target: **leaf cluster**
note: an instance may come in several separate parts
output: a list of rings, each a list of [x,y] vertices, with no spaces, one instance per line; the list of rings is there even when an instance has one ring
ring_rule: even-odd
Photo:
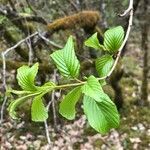
[[[90,125],[97,131],[103,134],[107,132],[112,128],[118,127],[119,123],[119,115],[116,107],[107,94],[103,90],[102,85],[99,81],[99,79],[92,75],[88,77],[85,81],[80,81],[78,78],[80,71],[80,63],[75,53],[73,38],[71,35],[63,49],[53,52],[50,56],[54,62],[57,68],[62,76],[71,80],[73,79],[79,82],[75,83],[61,85],[57,85],[51,81],[46,83],[42,86],[38,86],[35,84],[35,80],[38,70],[38,62],[31,67],[25,66],[20,67],[17,71],[17,77],[18,83],[22,89],[22,91],[10,90],[10,92],[21,96],[17,99],[12,101],[9,106],[8,110],[10,115],[14,119],[18,119],[17,115],[16,110],[18,106],[28,100],[32,99],[31,112],[31,116],[32,120],[37,122],[41,122],[45,121],[48,117],[48,111],[45,106],[43,102],[43,96],[47,93],[51,92],[53,90],[57,89],[61,89],[69,87],[74,87],[70,92],[63,97],[59,105],[59,113],[64,117],[69,120],[75,119],[76,111],[76,104],[82,97],[83,101],[83,110],[85,114]],[[123,28],[120,26],[107,30],[104,34],[104,41],[103,45],[100,44],[96,33],[89,38],[89,39],[85,41],[85,45],[93,48],[97,50],[101,49],[105,51],[106,54],[100,57],[95,60],[96,69],[98,73],[99,77],[106,76],[112,67],[114,61],[113,56],[117,51],[121,45],[124,37],[124,33]]]

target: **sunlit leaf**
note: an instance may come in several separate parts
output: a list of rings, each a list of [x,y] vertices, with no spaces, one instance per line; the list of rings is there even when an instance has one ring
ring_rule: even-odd
[[[31,111],[32,121],[39,122],[44,122],[48,117],[48,112],[42,101],[42,98],[40,98],[44,95],[39,95],[35,97],[32,102]]]
[[[97,37],[97,33],[94,34],[85,41],[85,45],[89,47],[91,47],[97,50],[102,49],[104,49],[104,46],[100,44],[98,38]]]
[[[12,101],[9,106],[8,108],[9,114],[13,119],[18,119],[17,115],[16,110],[19,105],[23,103],[27,100],[33,97],[34,96],[40,94],[38,93],[33,93],[28,95],[27,95]]]
[[[37,89],[35,85],[34,86],[34,81],[38,71],[38,65],[39,67],[38,63],[34,64],[32,67],[26,66],[25,65],[21,67],[17,70],[17,77],[18,83],[21,87],[23,90],[30,91],[36,91]]]
[[[83,87],[82,88],[82,92],[86,95],[94,99],[99,102],[102,101],[102,98],[100,97],[104,96],[100,93],[104,93],[103,92],[102,88],[98,80],[94,76],[90,76],[87,80],[87,81]]]
[[[107,75],[111,69],[113,65],[114,61],[114,60],[111,55],[105,55],[101,57],[96,59],[96,64],[95,62],[96,68],[96,69],[100,77],[103,77]]]
[[[108,133],[111,128],[117,128],[119,125],[119,115],[115,105],[105,93],[102,94],[104,94],[103,99],[101,102],[98,102],[88,96],[84,96],[83,104],[83,108],[88,120],[88,121],[92,128],[94,128],[94,129],[102,134]]]
[[[111,53],[115,53],[120,47],[123,41],[124,37],[124,30],[122,26],[118,26],[114,28],[112,28],[108,30],[104,33],[104,45],[105,49]]]
[[[70,92],[66,95],[60,104],[59,108],[59,112],[61,115],[69,120],[71,120],[75,118],[75,114],[76,112],[75,108],[76,104],[80,97],[81,93],[81,87],[76,87],[78,88],[75,88]]]
[[[66,77],[70,76],[70,73],[68,68],[67,67],[63,57],[63,50],[59,50],[50,55],[56,64],[57,67],[62,75]]]
[[[62,50],[59,50],[50,55],[54,61],[61,74],[66,77],[70,77],[74,78],[78,77],[79,73],[80,65],[78,60],[75,54],[74,47],[73,39],[72,36],[70,36],[65,46]]]

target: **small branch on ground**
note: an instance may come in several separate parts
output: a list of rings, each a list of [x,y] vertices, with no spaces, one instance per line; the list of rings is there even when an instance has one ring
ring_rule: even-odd
[[[44,121],[45,128],[47,141],[49,145],[51,145],[51,141],[49,132],[48,127],[47,121]]]

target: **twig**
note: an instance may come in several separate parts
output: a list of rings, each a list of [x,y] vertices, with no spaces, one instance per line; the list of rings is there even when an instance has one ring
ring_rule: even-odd
[[[47,140],[49,145],[51,145],[50,135],[49,132],[48,128],[47,121],[44,121],[45,128]]]
[[[51,98],[52,104],[53,115],[54,123],[54,128],[56,132],[57,130],[57,119],[56,114],[55,101],[55,89],[54,91],[53,89]],[[56,81],[56,68],[54,71],[53,80],[55,84]]]
[[[47,42],[48,43],[49,43],[55,47],[61,49],[64,47],[48,39],[39,32],[38,34],[40,38]]]
[[[2,84],[4,93],[3,96],[3,100],[4,98],[1,109],[1,113],[0,116],[1,114],[0,118],[0,122],[2,125],[3,120],[5,105],[7,101],[7,96],[5,95],[6,87],[6,62],[4,53],[3,51],[1,55],[2,55],[3,68],[2,69],[2,78],[3,86]]]
[[[39,34],[37,33],[39,32],[36,32],[32,34],[23,39],[13,46],[9,48],[3,52],[5,56],[6,54],[7,56],[7,52],[8,53],[12,50],[16,48],[20,45],[25,42],[29,39]]]
[[[131,10],[133,10],[133,0],[131,0],[129,1],[129,5],[128,8],[124,11],[125,12],[119,15],[120,16],[122,17],[125,16],[130,13],[131,13]],[[131,17],[131,14],[130,15]],[[132,15],[133,17],[133,14]]]
[[[5,56],[4,52],[1,53],[3,66],[2,69],[2,77],[4,92],[6,89],[6,63]]]
[[[50,134],[49,133],[47,120],[45,120],[44,123],[46,135],[47,141],[50,146],[51,144]],[[52,102],[53,101],[49,101],[48,106],[47,104],[46,108],[48,112],[50,106]]]
[[[29,50],[29,56],[28,65],[30,66],[33,62],[33,52],[31,44],[31,40],[26,40],[27,45]]]
[[[118,51],[117,57],[113,65],[113,66],[110,71],[107,75],[101,78],[97,78],[100,80],[106,79],[106,78],[110,77],[110,76],[113,72],[118,62],[121,55],[122,50],[124,47],[129,37],[130,32],[133,20],[133,0],[130,0],[128,9],[127,10],[126,9],[124,13],[119,16],[124,16],[128,14],[129,12],[129,19],[128,26],[124,40]]]
[[[49,102],[46,107],[46,108],[48,111],[50,106],[52,102],[53,101],[49,101]]]
[[[1,126],[3,121],[4,115],[4,111],[7,100],[7,97],[4,93],[3,98],[4,96],[3,100],[4,98],[1,108],[1,113],[0,120],[0,124]]]
[[[47,105],[46,110],[47,108],[47,112],[48,111],[51,104],[52,104],[53,112],[54,125],[54,129],[57,130],[57,120],[55,119],[57,119],[56,115],[55,104],[55,90],[53,90],[51,95],[51,99]],[[48,143],[49,144],[51,144],[50,135],[48,129],[48,124],[46,120],[44,123],[45,126],[46,136]],[[56,70],[54,70],[54,78],[53,76],[54,80],[53,78],[54,82],[56,82]]]

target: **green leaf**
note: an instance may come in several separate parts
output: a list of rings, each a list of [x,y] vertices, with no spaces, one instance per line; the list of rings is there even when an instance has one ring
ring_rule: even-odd
[[[16,90],[12,90],[10,89],[8,90],[7,92],[10,92],[19,95],[29,94],[20,98],[19,98],[18,99],[11,102],[8,109],[9,110],[9,113],[11,117],[14,119],[18,119],[17,114],[16,114],[16,110],[18,106],[25,102],[27,99],[32,98],[33,96],[37,96],[35,99],[39,97],[40,99],[41,95],[44,95],[45,93],[49,92],[55,88],[55,84],[53,82],[48,82],[44,84],[43,86],[40,87],[37,87],[37,91],[32,91],[32,92],[31,91],[16,91]],[[42,116],[42,114],[41,111],[43,111],[41,109],[39,111],[41,113]],[[33,105],[34,105],[34,102],[33,102]],[[37,95],[39,95],[38,97]],[[39,106],[38,104],[37,106]],[[38,102],[38,100],[37,101]],[[34,115],[34,116],[36,116]],[[10,91],[9,90],[10,90]],[[33,100],[34,101],[34,100]],[[36,105],[36,104],[35,105]],[[38,107],[39,108],[39,107]],[[40,117],[41,117],[41,116]]]
[[[63,57],[63,50],[59,50],[50,55],[55,63],[56,63],[56,65],[62,75],[66,77],[70,76],[70,73],[68,67],[67,67]]]
[[[18,106],[26,101],[27,99],[39,94],[41,93],[33,93],[28,95],[27,95],[17,99],[17,100],[12,101],[9,106],[8,108],[9,114],[13,119],[18,119],[17,115],[16,110]]]
[[[75,107],[76,104],[80,97],[81,93],[81,87],[76,87],[78,88],[75,88],[65,96],[65,97],[60,104],[59,108],[59,112],[61,115],[69,120],[73,120],[75,117],[76,112]]]
[[[85,44],[87,47],[91,47],[97,50],[99,49],[103,49],[104,51],[104,46],[100,44],[98,38],[97,37],[97,33],[94,34],[89,38],[85,41]]]
[[[115,53],[120,47],[123,41],[124,37],[124,30],[122,26],[118,26],[114,28],[112,28],[108,30],[104,33],[104,45],[105,49],[111,53]]]
[[[62,50],[59,50],[55,52],[50,55],[55,63],[56,63],[56,65],[62,75],[66,77],[70,77],[74,78],[78,77],[79,73],[80,65],[78,60],[75,54],[74,47],[73,39],[72,36],[70,36],[65,46]]]
[[[117,128],[119,125],[119,115],[117,109],[115,105],[105,93],[102,94],[104,94],[102,102],[98,102],[91,98],[87,96],[84,96],[83,104],[83,108],[86,115],[89,123],[91,127],[102,134],[104,134],[108,132],[111,128]]]
[[[31,110],[32,121],[39,122],[44,122],[48,117],[48,112],[42,101],[42,98],[40,98],[44,95],[42,94],[37,96],[33,99],[32,103]]]
[[[35,64],[31,67],[27,66],[23,66],[18,69],[17,72],[17,77],[18,83],[21,87],[23,90],[30,91],[36,91],[37,89],[38,88],[34,85],[34,81],[38,71],[38,68],[39,64],[37,63]]]
[[[94,99],[99,102],[103,101],[102,100],[102,98],[103,94],[102,96],[103,90],[98,80],[94,76],[90,76],[87,80],[87,82],[83,85],[82,90],[83,93],[88,96]]]
[[[107,75],[111,69],[113,65],[114,61],[114,60],[111,55],[105,54],[107,55],[105,55],[101,57],[96,59],[95,66],[96,64],[96,69],[100,77],[103,77]]]
[[[63,54],[64,60],[68,69],[69,69],[70,75],[73,77],[77,77],[79,75],[79,71],[80,65],[78,60],[75,54],[74,47],[74,45],[72,36],[70,36],[63,50]]]

